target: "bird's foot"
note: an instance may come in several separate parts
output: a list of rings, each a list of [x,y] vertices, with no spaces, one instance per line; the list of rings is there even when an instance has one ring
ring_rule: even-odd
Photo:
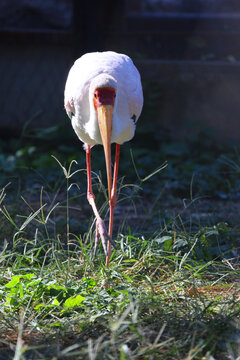
[[[104,252],[106,256],[108,255],[107,246],[108,241],[110,241],[114,248],[116,249],[116,245],[114,241],[112,240],[107,231],[103,220],[100,218],[98,219],[96,219],[96,230],[95,241],[94,252],[94,256],[96,256],[98,245],[101,239],[101,241],[103,246]]]

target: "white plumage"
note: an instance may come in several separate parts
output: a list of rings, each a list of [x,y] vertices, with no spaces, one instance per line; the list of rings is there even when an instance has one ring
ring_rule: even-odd
[[[71,118],[73,127],[80,140],[91,145],[102,144],[102,140],[100,135],[96,112],[94,108],[93,99],[93,93],[96,87],[113,87],[116,91],[116,96],[112,124],[112,130],[111,143],[116,142],[120,144],[130,140],[134,136],[135,128],[135,124],[139,117],[143,106],[143,96],[140,76],[138,71],[129,57],[125,55],[116,53],[111,51],[105,52],[97,52],[85,54],[76,61],[70,70],[67,80],[65,90],[65,107],[69,117]]]
[[[134,136],[136,124],[141,112],[143,104],[143,96],[140,76],[138,71],[129,57],[125,55],[109,51],[107,52],[97,52],[86,54],[76,60],[69,73],[66,84],[65,91],[65,109],[72,122],[72,125],[79,139],[85,144],[88,182],[87,198],[92,208],[96,218],[96,233],[94,255],[96,252],[100,238],[106,255],[106,266],[109,267],[110,251],[110,242],[114,246],[116,245],[112,239],[114,209],[117,201],[117,181],[120,147],[121,144],[129,140]],[[109,202],[110,207],[109,218],[109,230],[107,231],[103,221],[100,216],[95,203],[95,199],[92,188],[91,175],[91,147],[97,144],[102,144],[104,148],[108,186]],[[116,150],[113,182],[112,178],[111,155],[111,143],[116,143]]]

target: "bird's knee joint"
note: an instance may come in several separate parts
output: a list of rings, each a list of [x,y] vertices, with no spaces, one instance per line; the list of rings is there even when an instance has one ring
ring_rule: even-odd
[[[109,202],[109,205],[114,209],[116,205],[117,201],[117,197],[116,196],[112,196]]]
[[[88,193],[87,195],[87,199],[90,204],[91,204],[91,201],[94,200],[95,200],[95,195],[92,193]]]

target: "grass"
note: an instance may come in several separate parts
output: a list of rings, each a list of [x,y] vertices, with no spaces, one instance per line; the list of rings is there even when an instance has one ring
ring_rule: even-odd
[[[235,359],[239,350],[237,339],[239,308],[239,294],[236,282],[240,272],[234,261],[205,261],[193,259],[192,252],[195,245],[184,255],[170,251],[164,251],[164,244],[160,247],[158,237],[146,238],[119,234],[118,239],[119,250],[112,255],[110,270],[105,269],[102,251],[96,260],[92,260],[92,249],[90,245],[83,249],[81,240],[73,238],[67,251],[59,240],[55,239],[27,241],[22,239],[10,250],[5,249],[2,254],[1,303],[1,355],[3,359],[18,358],[86,358],[102,359],[106,358],[161,359],[198,359],[214,357],[225,359]],[[102,284],[107,280],[111,286],[108,290]]]
[[[240,323],[238,244],[239,232],[237,202],[240,182],[238,150],[232,146],[216,144],[214,149],[210,137],[204,134],[184,142],[162,141],[157,149],[148,148],[142,140],[141,127],[133,151],[126,145],[122,149],[120,175],[127,175],[119,180],[119,194],[114,237],[118,249],[112,253],[110,268],[106,270],[103,249],[99,248],[97,257],[93,259],[94,221],[90,208],[85,198],[85,161],[78,142],[72,144],[72,133],[68,142],[65,128],[58,127],[25,134],[22,139],[1,142],[2,170],[0,201],[1,250],[0,309],[0,359],[207,359],[239,359],[240,347],[239,339]],[[106,220],[108,215],[104,174],[98,172],[93,174],[96,199]],[[93,170],[104,169],[104,162],[101,156],[101,148],[93,151]],[[167,159],[168,166],[163,165]]]

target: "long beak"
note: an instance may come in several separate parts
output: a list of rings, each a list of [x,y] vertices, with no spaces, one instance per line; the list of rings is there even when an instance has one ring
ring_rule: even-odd
[[[111,132],[112,126],[113,106],[111,105],[100,105],[97,109],[97,113],[100,132],[104,149],[106,166],[108,186],[109,202],[111,198],[112,181],[111,160]]]

